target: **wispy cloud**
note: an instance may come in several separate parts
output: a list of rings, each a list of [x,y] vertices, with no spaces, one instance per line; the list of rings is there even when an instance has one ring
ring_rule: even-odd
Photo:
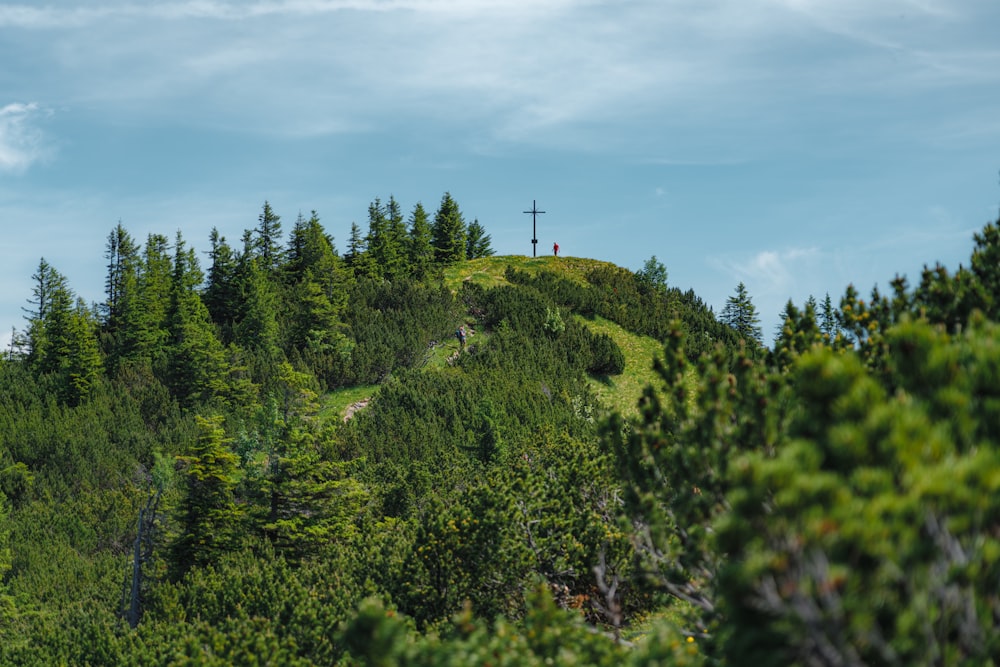
[[[209,19],[235,21],[264,17],[297,16],[318,16],[346,11],[379,12],[403,11],[467,16],[483,12],[504,11],[531,12],[540,10],[549,11],[560,6],[586,3],[579,0],[549,0],[544,8],[532,7],[518,0],[276,0],[250,3],[241,1],[231,2],[220,0],[188,0],[177,2],[166,1],[157,3],[111,2],[103,4],[69,3],[42,6],[11,4],[0,6],[0,27],[12,27],[38,29],[78,28],[113,18],[127,20],[158,19],[174,20],[193,19]]]
[[[41,66],[10,76],[35,98],[92,112],[115,124],[140,116],[171,124],[299,137],[370,131],[403,123],[421,135],[435,130],[479,153],[530,146],[598,152],[612,148],[678,165],[731,164],[753,161],[774,149],[776,136],[814,135],[818,123],[835,123],[830,113],[857,114],[859,96],[898,100],[955,85],[1000,86],[1000,50],[978,25],[994,12],[970,1],[896,0],[874,3],[864,0],[549,0],[540,3],[521,0],[168,0],[160,2],[55,0],[40,6],[25,3],[0,5],[0,30],[21,40],[23,54],[0,45],[0,61],[14,56]],[[865,119],[867,136],[950,136],[927,125],[943,122],[926,113],[910,123],[886,116]],[[59,39],[36,39],[36,31],[55,31]],[[647,127],[644,137],[629,129]]]
[[[914,88],[923,89],[998,80],[996,64],[1000,51],[990,39],[985,25],[1000,19],[1000,11],[972,2],[944,2],[936,0],[882,0],[878,2],[863,0],[773,0],[798,16],[815,31],[842,40],[845,46],[854,44],[857,51],[841,50],[841,65],[856,74],[854,85],[881,84],[887,94]]]
[[[650,165],[676,167],[723,167],[743,165],[747,163],[747,159],[736,157],[722,157],[715,159],[710,157],[706,157],[699,159],[688,159],[668,157],[658,157],[660,158],[643,159],[641,163]]]
[[[48,155],[49,151],[43,134],[34,124],[36,119],[44,113],[36,103],[12,103],[0,108],[0,171],[22,172],[34,163]]]
[[[761,250],[750,256],[734,257],[717,257],[710,260],[714,266],[729,273],[735,280],[755,285],[758,292],[774,295],[789,295],[796,291],[796,282],[809,273],[808,267],[816,265],[821,259],[821,251],[815,247],[802,247],[777,250]]]

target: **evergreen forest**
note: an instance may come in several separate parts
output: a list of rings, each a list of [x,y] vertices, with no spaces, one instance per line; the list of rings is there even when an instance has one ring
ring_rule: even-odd
[[[489,232],[446,192],[436,210],[375,199],[340,251],[315,212],[288,222],[265,201],[256,223],[232,242],[213,230],[196,244],[179,233],[136,239],[121,222],[107,235],[105,289],[100,303],[83,301],[58,269],[41,258],[26,300],[26,322],[0,360],[0,665],[599,665],[990,665],[1000,656],[1000,372],[1000,218],[973,235],[967,266],[926,265],[919,277],[892,277],[888,293],[846,286],[843,295],[787,305],[773,341],[765,341],[751,297],[743,283],[717,314],[691,290],[674,287],[655,255],[635,272],[593,258],[495,256]]]

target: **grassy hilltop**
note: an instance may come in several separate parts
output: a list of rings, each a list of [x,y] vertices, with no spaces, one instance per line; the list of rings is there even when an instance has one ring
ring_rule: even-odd
[[[456,293],[462,282],[471,281],[486,288],[508,283],[504,275],[508,266],[532,275],[542,272],[547,272],[582,285],[586,285],[586,276],[592,270],[598,267],[612,268],[616,266],[611,263],[599,260],[586,258],[545,256],[541,257],[529,257],[521,255],[510,255],[506,256],[493,256],[475,259],[446,267],[443,272],[445,284]]]

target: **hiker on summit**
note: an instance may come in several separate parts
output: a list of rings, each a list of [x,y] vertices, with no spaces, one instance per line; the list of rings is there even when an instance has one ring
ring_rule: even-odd
[[[553,252],[554,256],[558,256],[559,251],[559,247],[558,243],[554,243],[553,248]]]

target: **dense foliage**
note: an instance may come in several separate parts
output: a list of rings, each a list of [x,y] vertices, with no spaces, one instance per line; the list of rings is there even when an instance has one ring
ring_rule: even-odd
[[[1000,652],[997,555],[1000,515],[994,499],[1000,482],[997,418],[1000,359],[991,280],[996,268],[982,259],[997,256],[998,225],[990,224],[976,238],[972,271],[925,270],[920,287],[911,293],[897,277],[892,300],[874,291],[868,303],[849,285],[832,327],[817,325],[814,306],[787,308],[787,320],[766,363],[756,362],[749,350],[728,361],[722,353],[702,358],[693,370],[683,349],[685,334],[679,330],[669,339],[664,360],[657,367],[664,385],[646,391],[640,420],[627,426],[618,418],[605,428],[625,485],[629,517],[633,519],[642,570],[650,583],[692,604],[691,626],[699,629],[707,653],[724,664],[782,665],[899,664],[990,664]]]
[[[788,305],[773,350],[763,348],[752,303],[742,284],[719,320],[695,295],[668,285],[666,268],[652,257],[638,273],[596,263],[580,274],[508,269],[501,285],[445,284],[444,269],[493,254],[488,233],[446,193],[435,216],[416,204],[407,220],[395,199],[370,205],[367,236],[356,224],[342,256],[314,213],[299,217],[283,240],[281,217],[267,204],[237,250],[213,230],[205,272],[186,240],[153,234],[140,246],[119,223],[108,236],[106,300],[88,307],[45,259],[34,276],[27,324],[0,369],[0,664],[364,664],[591,664],[985,664],[1000,652],[998,586],[1000,369],[998,314],[1000,231],[991,223],[977,236],[969,270],[926,269],[916,289],[897,277],[891,295],[862,299],[850,285],[839,303]],[[658,386],[647,387],[636,416],[603,415],[590,385],[628,371],[616,339],[587,326],[596,315],[663,344]],[[349,419],[325,408],[335,396],[367,386],[370,400]],[[470,342],[460,347],[453,332],[466,326]]]

